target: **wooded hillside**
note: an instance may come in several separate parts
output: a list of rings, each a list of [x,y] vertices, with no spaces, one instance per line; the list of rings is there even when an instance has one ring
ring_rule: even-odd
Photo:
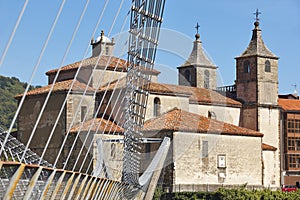
[[[5,77],[0,75],[0,126],[5,129],[9,128],[14,116],[15,112],[17,109],[17,100],[13,97],[24,92],[27,86],[27,83],[21,82],[18,78],[12,77],[13,78]],[[30,86],[30,90],[34,89],[36,87]],[[15,123],[14,128],[16,128],[16,124]]]

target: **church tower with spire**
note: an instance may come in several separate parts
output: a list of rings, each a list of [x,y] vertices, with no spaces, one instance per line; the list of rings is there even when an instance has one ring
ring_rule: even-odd
[[[247,128],[258,131],[264,134],[262,141],[264,145],[271,145],[277,149],[268,162],[264,161],[263,166],[264,170],[263,185],[278,187],[280,186],[280,166],[279,162],[280,142],[279,123],[280,125],[280,112],[278,104],[278,57],[267,48],[263,41],[260,28],[258,15],[260,14],[257,9],[256,14],[256,20],[254,24],[254,28],[252,31],[252,38],[247,48],[240,56],[236,57],[236,97],[244,103],[241,112],[240,125]],[[271,170],[275,172],[273,173],[266,172]],[[268,155],[264,151],[263,156]]]
[[[195,40],[194,42],[192,51],[189,57],[185,62],[184,64],[178,67],[179,73],[179,85],[183,85],[210,89],[216,89],[217,85],[217,67],[208,57],[205,53],[203,48],[202,46],[202,42],[200,39],[200,35],[198,32],[199,26],[197,22],[196,30],[197,28],[197,33],[195,36]]]
[[[276,107],[278,104],[278,57],[269,50],[264,43],[261,34],[261,30],[259,26],[258,11],[256,12],[257,16],[252,33],[252,37],[250,42],[247,48],[240,56],[236,57],[236,90],[237,98],[243,101],[244,105],[248,108],[267,107]],[[253,113],[249,113],[254,120],[247,119],[242,121],[242,126],[256,130],[260,131],[259,122],[259,114],[257,109],[255,109],[255,114],[253,109],[251,109]]]
[[[273,105],[277,105],[278,97],[278,60],[279,58],[275,55],[267,48],[262,39],[261,33],[261,29],[259,27],[259,22],[258,20],[254,23],[255,27],[253,30],[252,37],[249,45],[247,48],[240,56],[236,57],[236,74],[237,98],[242,99],[245,103],[250,104],[256,103],[260,104]]]

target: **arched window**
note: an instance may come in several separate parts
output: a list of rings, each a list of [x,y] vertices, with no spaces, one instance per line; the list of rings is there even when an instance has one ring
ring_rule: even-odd
[[[161,110],[161,103],[159,98],[157,97],[155,98],[154,99],[154,114],[153,112],[154,116],[155,117],[160,116],[161,112],[160,114]]]
[[[209,88],[210,86],[210,74],[208,70],[205,70],[204,73],[204,88]]]
[[[185,76],[186,81],[190,82],[191,81],[191,77],[190,70],[185,70],[184,74]]]
[[[265,61],[265,72],[271,72],[271,64],[269,60]]]
[[[250,73],[250,63],[247,59],[244,63],[244,73]]]

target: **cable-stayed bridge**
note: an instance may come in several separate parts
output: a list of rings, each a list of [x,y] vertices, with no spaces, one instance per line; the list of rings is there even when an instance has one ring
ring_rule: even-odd
[[[100,37],[92,40],[93,50],[93,56],[67,66],[61,64],[59,68],[47,72],[49,85],[29,92],[29,87],[39,66],[66,1],[63,0],[40,53],[27,87],[24,92],[16,97],[19,103],[14,117],[8,130],[0,129],[0,154],[1,158],[0,167],[0,199],[151,199],[159,176],[160,170],[165,159],[170,145],[170,138],[164,138],[155,156],[147,167],[142,167],[144,151],[142,147],[143,142],[149,140],[143,132],[148,95],[148,90],[152,75],[164,8],[165,0],[132,0],[127,17],[130,23],[127,45],[128,53],[126,61],[112,56],[113,46],[119,39],[111,40],[102,33]],[[0,60],[1,68],[29,1],[25,1]],[[82,12],[61,62],[64,63],[90,1],[86,1]],[[103,5],[97,23],[91,36],[93,38],[102,20],[103,13],[109,9],[107,0]],[[110,29],[112,29],[115,24],[124,2],[121,0]],[[18,122],[17,138],[12,135],[13,125]],[[120,32],[124,31],[127,18],[125,18]],[[110,161],[108,154],[116,160]]]

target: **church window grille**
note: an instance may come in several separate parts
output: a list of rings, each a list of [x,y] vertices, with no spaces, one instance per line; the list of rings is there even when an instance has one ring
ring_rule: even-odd
[[[191,82],[191,75],[190,70],[185,70],[185,73],[184,71],[186,81]]]
[[[247,59],[244,63],[244,73],[250,73],[250,63]]]
[[[269,60],[268,59],[265,63],[265,72],[271,72],[271,64]]]
[[[106,55],[109,55],[109,47],[106,47]]]
[[[208,141],[202,141],[202,158],[207,158],[208,156]]]
[[[83,122],[86,114],[87,112],[87,107],[86,106],[82,106],[81,109],[81,122]]]
[[[161,103],[160,99],[156,97],[155,99],[154,97],[154,114],[153,112],[154,116],[155,117],[160,116],[161,112]]]
[[[205,70],[204,73],[204,88],[209,88],[210,86],[210,82],[209,84],[210,80],[210,74],[208,70]]]

